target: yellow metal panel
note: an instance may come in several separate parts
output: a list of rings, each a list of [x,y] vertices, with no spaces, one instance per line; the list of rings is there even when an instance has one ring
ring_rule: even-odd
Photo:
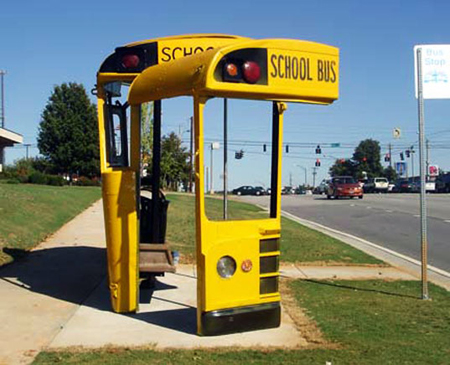
[[[291,40],[245,40],[163,64],[148,68],[141,73],[134,81],[131,86],[128,98],[129,104],[136,104],[159,99],[185,95],[194,95],[244,98],[329,104],[338,98],[339,72],[339,50],[334,47],[311,42]],[[227,82],[215,79],[215,71],[218,64],[226,55],[238,50],[258,48],[267,50],[268,85]],[[289,60],[289,72],[286,72],[286,60]]]
[[[244,38],[231,36],[213,36],[204,35],[200,37],[194,37],[163,39],[158,41],[158,64],[167,62],[184,57],[193,55],[238,41],[242,41],[248,38]]]
[[[280,300],[280,292],[265,294],[260,294],[260,278],[278,276],[278,271],[269,275],[260,274],[260,257],[267,255],[260,252],[260,240],[271,238],[280,239],[281,220],[280,216],[281,190],[281,148],[278,152],[279,163],[278,170],[272,172],[277,174],[278,190],[273,192],[277,197],[277,209],[275,218],[256,220],[224,221],[209,221],[205,213],[204,190],[204,169],[203,112],[206,99],[195,95],[194,102],[195,135],[196,197],[197,285],[197,321],[198,333],[202,334],[201,321],[202,312],[275,302]],[[231,278],[221,278],[217,271],[217,261],[224,256],[231,256],[236,262],[237,270]],[[280,113],[280,122],[279,144],[282,145],[283,112],[286,106],[282,103],[277,103]],[[241,268],[244,260],[251,260],[252,268],[248,273]],[[270,252],[270,256],[277,256],[278,252]]]
[[[218,39],[241,40],[250,39],[246,37],[215,33],[196,33],[198,34],[179,35],[164,37],[141,41],[131,43],[126,45],[126,47],[131,47],[139,45],[151,43],[156,42],[161,43],[159,42],[164,42],[177,41],[182,42],[191,39],[200,40],[204,38],[215,39],[220,38]]]
[[[99,140],[100,150],[100,164],[101,172],[105,172],[107,170],[106,157],[106,136],[104,116],[104,107],[105,101],[102,95],[98,95],[98,104],[97,108],[98,116]]]
[[[103,201],[107,247],[107,254],[109,286],[113,310],[117,312],[129,312],[137,310],[137,301],[138,265],[137,261],[138,253],[138,248],[136,200],[136,188],[135,173],[131,171],[116,171],[112,172],[107,172],[102,174],[102,185]]]

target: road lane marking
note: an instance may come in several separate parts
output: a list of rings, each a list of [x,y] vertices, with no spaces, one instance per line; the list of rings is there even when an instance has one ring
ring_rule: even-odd
[[[443,222],[450,223],[450,220],[443,220],[445,221]]]
[[[414,217],[417,217],[418,218],[422,216],[418,215],[414,215]]]
[[[385,210],[385,212],[390,213],[394,212],[391,210]]]

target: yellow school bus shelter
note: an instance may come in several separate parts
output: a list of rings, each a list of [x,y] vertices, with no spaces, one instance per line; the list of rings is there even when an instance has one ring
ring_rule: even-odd
[[[232,36],[207,34],[166,38],[133,44],[116,49],[115,53],[106,59],[99,72],[97,86],[103,191],[107,244],[109,284],[113,309],[118,312],[129,312],[138,310],[139,278],[144,272],[159,273],[174,270],[169,252],[160,234],[161,227],[159,193],[159,151],[161,100],[181,96],[193,96],[195,139],[196,234],[197,286],[197,329],[199,334],[210,335],[278,326],[280,322],[279,261],[280,249],[281,155],[283,116],[287,108],[285,102],[329,104],[338,98],[339,69],[339,53],[337,48],[305,41],[277,39],[257,40]],[[209,99],[214,97],[265,100],[272,102],[272,166],[270,207],[269,218],[257,220],[235,220],[213,221],[208,219],[205,212],[204,139],[204,108]],[[154,137],[151,232],[145,239],[141,223],[145,214],[140,196],[140,116],[141,104],[154,101]],[[126,102],[119,102],[123,84],[130,84]],[[161,252],[167,256],[167,261],[153,260]]]

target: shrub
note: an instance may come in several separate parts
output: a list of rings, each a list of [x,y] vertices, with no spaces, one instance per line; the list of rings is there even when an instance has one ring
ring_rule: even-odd
[[[16,178],[13,178],[6,180],[6,183],[9,184],[19,184],[20,182],[20,180]]]
[[[61,176],[55,175],[47,175],[47,184],[53,186],[63,186],[66,184],[66,180]]]
[[[78,179],[75,183],[75,185],[82,186],[100,186],[100,183],[98,179],[96,178],[90,179],[86,177],[82,176],[78,178]]]
[[[32,173],[31,173],[28,179],[28,182],[32,184],[39,184],[44,185],[49,184],[49,175],[44,174],[40,172],[34,172]]]

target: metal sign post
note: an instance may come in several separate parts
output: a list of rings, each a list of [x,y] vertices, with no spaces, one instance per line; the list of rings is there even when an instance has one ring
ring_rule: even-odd
[[[415,78],[416,90],[416,96],[418,100],[419,140],[420,176],[420,205],[421,227],[421,243],[422,265],[422,299],[429,299],[427,279],[427,227],[426,204],[426,179],[427,173],[426,168],[427,164],[426,160],[424,122],[424,99],[450,99],[450,85],[448,81],[450,77],[450,45],[418,45],[414,47],[416,72]]]
[[[224,201],[223,202],[223,219],[227,221],[228,214],[227,193],[228,195],[227,172],[227,138],[228,140],[227,131],[227,124],[228,120],[227,115],[227,98],[224,98],[224,155],[223,178],[223,189],[224,187],[223,197]]]
[[[426,174],[425,167],[426,163],[424,149],[425,144],[424,129],[424,113],[423,96],[422,73],[422,49],[418,47],[416,50],[417,64],[417,79],[418,101],[419,134],[419,145],[420,167],[420,205],[421,227],[421,247],[422,269],[421,278],[422,276],[422,299],[429,299],[427,273],[427,250],[428,246],[427,237],[427,224],[426,201],[426,183],[425,178]]]

